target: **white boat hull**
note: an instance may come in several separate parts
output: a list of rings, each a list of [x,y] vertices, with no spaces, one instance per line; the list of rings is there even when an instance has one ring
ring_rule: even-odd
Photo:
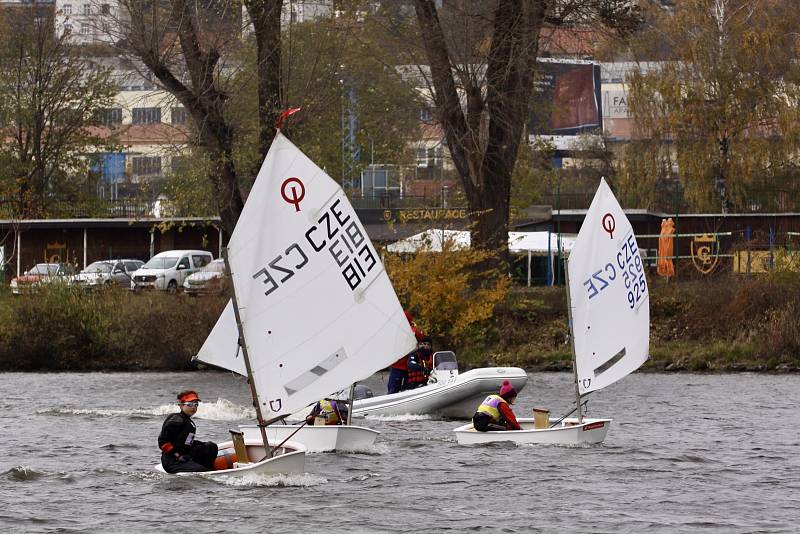
[[[534,429],[534,418],[523,418],[518,421],[523,430],[497,431],[480,432],[474,429],[472,423],[459,427],[454,430],[458,444],[479,444],[499,442],[511,442],[525,444],[574,445],[595,444],[600,443],[604,440],[613,419],[602,419],[584,418],[582,424],[578,424],[577,418],[566,418],[557,426],[550,428]]]
[[[275,451],[273,457],[246,464],[235,463],[232,469],[202,472],[196,472],[174,473],[178,476],[199,476],[214,479],[226,479],[257,475],[297,475],[305,473],[305,458],[306,448],[302,443],[287,441],[282,447]],[[265,450],[260,436],[257,440],[244,438],[247,449],[250,459],[262,459],[265,455]],[[227,450],[233,453],[233,441],[228,441],[217,444],[220,451]],[[155,466],[156,471],[167,474],[160,463]]]
[[[425,414],[458,419],[469,419],[487,395],[498,392],[504,380],[508,380],[518,392],[523,389],[527,381],[527,374],[523,369],[512,367],[495,367],[475,369],[457,375],[451,382],[431,384],[418,388],[397,393],[371,397],[354,401],[354,415],[388,415]]]
[[[268,440],[271,445],[278,445],[288,438],[292,441],[303,444],[309,452],[358,451],[368,449],[374,445],[376,439],[380,432],[365,427],[349,425],[314,426],[305,425],[298,430],[299,425],[270,425],[266,427]],[[256,440],[261,441],[261,435],[259,429],[256,425],[243,425],[239,428],[244,432],[245,440]]]

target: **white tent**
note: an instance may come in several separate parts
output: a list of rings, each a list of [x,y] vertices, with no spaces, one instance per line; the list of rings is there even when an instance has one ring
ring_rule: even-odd
[[[397,253],[412,253],[421,251],[436,252],[441,252],[443,243],[448,243],[456,250],[468,249],[471,244],[469,231],[462,231],[439,229],[430,229],[388,245],[387,251]],[[509,232],[508,246],[511,252],[520,253],[530,252],[535,255],[544,255],[557,253],[558,247],[558,235],[544,230],[539,232]],[[575,235],[561,235],[561,251],[569,253],[574,243]]]
[[[439,229],[430,229],[388,245],[387,250],[394,253],[441,252],[444,243],[448,243],[452,250],[461,250],[468,249],[471,244],[469,231],[462,231]],[[542,255],[549,256],[551,265],[550,272],[554,272],[554,261],[559,249],[558,244],[559,235],[546,231],[538,232],[509,232],[508,246],[511,253],[528,253],[528,283],[530,287],[531,277],[531,255]],[[569,235],[561,234],[561,252],[568,254],[574,245],[575,235]]]

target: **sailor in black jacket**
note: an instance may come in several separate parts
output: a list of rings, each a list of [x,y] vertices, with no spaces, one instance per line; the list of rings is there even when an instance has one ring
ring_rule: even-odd
[[[189,472],[200,472],[212,470],[218,451],[217,445],[212,442],[202,442],[195,439],[196,427],[191,418],[197,411],[200,400],[195,391],[189,390],[178,393],[178,401],[181,411],[177,413],[169,415],[163,423],[161,432],[158,438],[158,445],[162,452],[161,459],[162,466],[168,473]]]

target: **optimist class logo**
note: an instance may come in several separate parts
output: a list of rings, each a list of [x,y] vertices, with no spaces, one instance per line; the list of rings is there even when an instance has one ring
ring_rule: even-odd
[[[295,206],[296,212],[301,211],[299,205],[304,197],[305,193],[304,185],[300,179],[296,177],[289,177],[281,184],[281,196],[286,202]]]
[[[613,240],[613,233],[615,229],[615,220],[614,216],[610,213],[606,213],[603,217],[601,222],[603,228],[610,236]]]

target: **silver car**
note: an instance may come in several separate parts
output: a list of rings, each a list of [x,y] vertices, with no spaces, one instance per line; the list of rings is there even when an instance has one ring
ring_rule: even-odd
[[[129,287],[132,279],[133,273],[144,265],[144,261],[133,259],[118,259],[116,260],[104,260],[93,262],[73,278],[72,283],[89,290],[113,284]]]

